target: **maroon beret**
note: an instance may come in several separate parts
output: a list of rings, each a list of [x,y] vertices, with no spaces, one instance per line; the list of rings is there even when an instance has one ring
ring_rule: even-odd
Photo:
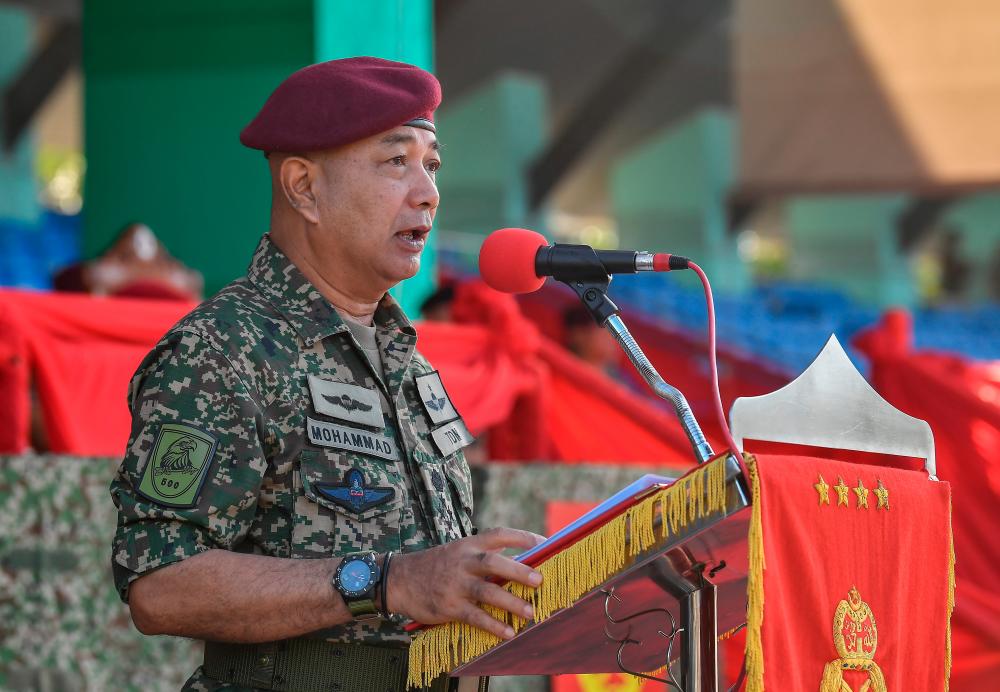
[[[371,57],[354,57],[315,64],[299,70],[283,81],[270,96],[258,114],[242,131],[240,139],[245,146],[267,152],[295,153],[329,149],[360,140],[401,125],[412,125],[434,131],[433,114],[441,99],[440,83],[431,73],[412,65]]]

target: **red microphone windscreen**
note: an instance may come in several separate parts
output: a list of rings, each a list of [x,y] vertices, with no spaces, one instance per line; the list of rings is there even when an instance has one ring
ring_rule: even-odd
[[[529,293],[539,289],[546,279],[535,274],[535,259],[538,249],[548,245],[546,238],[540,234],[531,230],[516,228],[505,228],[493,232],[486,238],[481,247],[479,257],[479,267],[482,278],[488,285],[496,290],[509,293]]]

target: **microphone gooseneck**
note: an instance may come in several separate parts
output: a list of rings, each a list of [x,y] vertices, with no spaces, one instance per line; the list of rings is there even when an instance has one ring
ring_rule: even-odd
[[[657,396],[671,404],[699,462],[704,463],[713,456],[713,451],[706,439],[684,395],[676,388],[666,382],[659,374],[618,315],[613,315],[608,318],[603,326],[614,336],[633,365]]]

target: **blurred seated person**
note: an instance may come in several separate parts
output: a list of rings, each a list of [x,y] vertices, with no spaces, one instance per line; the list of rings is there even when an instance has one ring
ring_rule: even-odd
[[[61,270],[53,279],[54,288],[58,291],[83,292],[92,294],[170,300],[197,301],[202,299],[203,279],[200,273],[187,267],[171,256],[149,227],[140,223],[132,223],[125,228],[105,251],[93,260],[77,263]]]
[[[621,379],[619,345],[609,331],[598,325],[587,309],[582,304],[574,304],[563,311],[564,342],[568,350],[584,361],[599,369],[607,375],[616,379]]]
[[[582,304],[577,303],[563,311],[564,343],[566,348],[582,360],[597,368],[605,375],[637,394],[648,399],[656,406],[669,407],[669,403],[651,394],[641,377],[629,364],[612,334],[604,328],[597,325],[590,313]]]
[[[962,251],[963,236],[957,229],[948,228],[941,239],[940,262],[941,269],[940,290],[943,301],[961,304],[965,297],[970,275],[971,263],[964,258]]]
[[[455,298],[455,288],[453,284],[448,284],[440,287],[422,302],[420,313],[423,320],[437,322],[453,322],[452,308]]]

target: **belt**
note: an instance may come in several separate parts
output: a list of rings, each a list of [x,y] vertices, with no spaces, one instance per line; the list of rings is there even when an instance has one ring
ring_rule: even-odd
[[[401,692],[407,689],[408,651],[405,647],[374,646],[369,644],[328,642],[324,640],[297,638],[278,642],[257,644],[205,642],[204,673],[215,680],[241,686],[281,692]],[[457,680],[441,676],[422,692],[447,692],[457,685]],[[481,680],[479,689],[485,689]]]

